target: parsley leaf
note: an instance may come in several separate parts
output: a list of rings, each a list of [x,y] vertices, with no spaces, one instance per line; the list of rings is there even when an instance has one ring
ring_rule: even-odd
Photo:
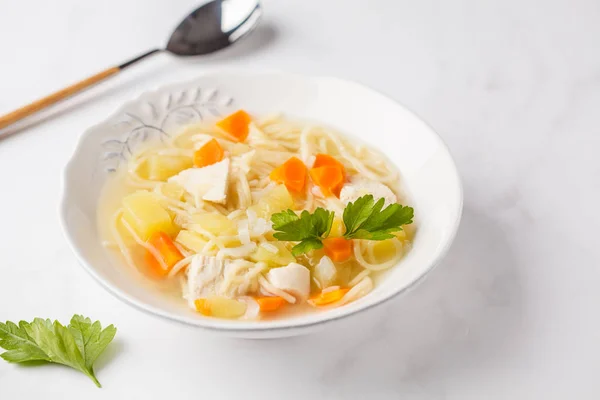
[[[383,240],[393,238],[392,233],[402,230],[402,225],[410,224],[414,215],[413,208],[396,204],[392,204],[383,209],[385,201],[382,197],[376,203],[372,195],[367,195],[359,198],[353,203],[349,203],[346,207],[343,214],[343,220],[346,230],[344,237],[350,239]]]
[[[57,363],[65,365],[80,371],[90,377],[97,386],[101,387],[94,373],[93,364],[115,336],[117,330],[112,324],[103,330],[99,321],[92,323],[90,319],[79,315],[75,315],[68,326],[64,326],[57,321],[47,319],[35,318],[31,323],[20,320],[19,325],[12,322],[0,323],[0,347],[8,351],[0,354],[3,359],[9,362],[18,363],[33,361]]]
[[[315,250],[323,248],[323,244],[321,240],[316,238],[312,238],[310,239],[306,239],[302,241],[296,245],[292,248],[292,253],[296,258],[300,255],[304,254],[312,250]]]
[[[89,318],[84,317],[80,315],[74,315],[68,327],[74,338],[78,348],[84,359],[86,367],[93,371],[93,364],[101,353],[105,350],[116,334],[116,328],[111,325],[103,330],[99,321],[92,322]]]
[[[292,255],[298,256],[314,249],[319,249],[323,247],[322,238],[328,236],[332,226],[334,217],[334,213],[318,207],[313,214],[305,210],[299,216],[291,210],[288,210],[278,213],[272,215],[273,228],[276,232],[273,236],[277,239],[283,241],[296,241],[301,242],[292,248]]]

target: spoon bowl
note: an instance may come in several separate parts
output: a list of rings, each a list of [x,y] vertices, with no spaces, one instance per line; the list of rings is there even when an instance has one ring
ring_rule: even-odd
[[[181,22],[172,34],[166,47],[167,51],[176,55],[187,56],[201,55],[211,53],[223,49],[249,33],[256,27],[262,13],[259,1],[255,0],[220,0],[207,3],[194,11]]]

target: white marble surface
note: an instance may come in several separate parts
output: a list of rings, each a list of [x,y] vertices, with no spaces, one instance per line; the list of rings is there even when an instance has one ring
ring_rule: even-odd
[[[600,289],[599,203],[600,151],[600,4],[596,1],[433,1],[268,0],[263,27],[241,46],[203,59],[179,60],[162,54],[63,106],[45,120],[0,143],[0,320],[15,320],[43,316],[65,320],[77,312],[118,325],[118,339],[96,369],[105,389],[99,390],[83,376],[60,367],[21,368],[0,361],[0,398],[77,398],[162,399],[177,393],[177,398],[314,399],[600,399]],[[448,258],[416,291],[337,330],[304,337],[273,341],[243,341],[219,339],[141,313],[123,304],[99,287],[77,264],[61,234],[57,218],[60,175],[80,133],[128,99],[157,86],[194,77],[204,71],[228,66],[279,69],[310,74],[335,75],[356,80],[388,93],[411,108],[435,127],[449,144],[465,182],[464,221]],[[196,5],[194,0],[153,1],[113,0],[94,2],[71,0],[23,2],[0,0],[0,114],[162,42],[177,20]]]

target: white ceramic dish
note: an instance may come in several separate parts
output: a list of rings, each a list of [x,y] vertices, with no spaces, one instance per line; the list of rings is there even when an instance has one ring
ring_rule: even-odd
[[[389,98],[361,85],[335,78],[311,77],[277,73],[218,73],[201,77],[194,81],[162,88],[145,94],[125,105],[109,118],[89,129],[82,136],[72,158],[65,169],[61,218],[65,234],[81,265],[110,292],[125,302],[147,312],[176,321],[238,337],[257,338],[280,337],[300,334],[383,303],[406,290],[426,275],[443,257],[455,236],[462,212],[462,188],[456,168],[446,146],[431,128],[409,111]],[[271,321],[242,322],[207,318],[195,314],[182,305],[177,306],[123,272],[123,266],[115,265],[98,239],[96,216],[99,194],[104,183],[140,142],[166,135],[185,125],[213,114],[223,114],[241,107],[258,116],[279,112],[291,117],[315,121],[367,142],[387,155],[398,167],[414,208],[418,229],[411,251],[370,294],[355,302],[337,309]]]

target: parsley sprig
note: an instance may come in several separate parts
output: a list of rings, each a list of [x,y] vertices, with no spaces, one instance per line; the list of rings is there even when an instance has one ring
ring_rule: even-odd
[[[78,315],[73,315],[69,325],[65,326],[59,322],[48,319],[35,318],[32,322],[20,321],[18,325],[12,322],[0,323],[0,347],[8,351],[0,355],[6,361],[14,363],[22,363],[34,361],[62,364],[77,370],[90,377],[97,386],[101,386],[94,373],[93,365],[97,358],[113,339],[116,333],[116,329],[112,324],[103,330],[99,321],[93,322],[88,318]]]
[[[292,255],[298,256],[311,250],[323,248],[322,239],[329,235],[333,223],[334,213],[318,207],[313,214],[305,210],[299,216],[291,210],[288,210],[272,215],[273,229],[277,231],[273,236],[280,241],[299,241],[299,243],[292,248]]]
[[[373,195],[366,195],[359,198],[354,202],[348,203],[343,213],[343,222],[345,226],[344,238],[349,239],[384,240],[394,237],[393,233],[402,230],[402,226],[413,223],[414,212],[413,208],[396,204],[392,204],[384,208],[385,200],[381,198],[375,202]],[[272,215],[273,228],[276,232],[273,237],[281,241],[295,241],[300,242],[292,248],[293,255],[297,256],[323,247],[322,241],[329,235],[333,223],[334,213],[318,207],[312,214],[305,210],[299,216],[292,210],[288,210]]]
[[[402,225],[411,224],[414,213],[413,208],[394,203],[383,209],[385,201],[382,197],[376,203],[372,195],[366,195],[359,198],[353,203],[349,203],[346,207],[343,214],[343,220],[346,230],[344,237],[348,239],[384,240],[393,238],[392,232],[402,231]]]

